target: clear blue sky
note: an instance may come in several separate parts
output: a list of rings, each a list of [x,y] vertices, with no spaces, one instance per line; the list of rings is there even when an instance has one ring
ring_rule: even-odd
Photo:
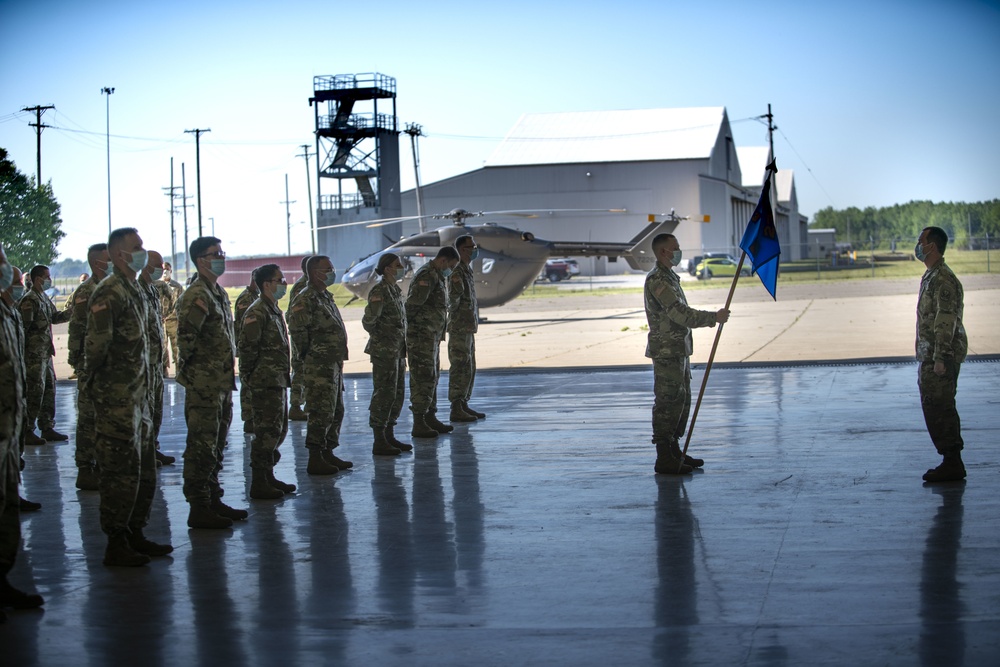
[[[880,206],[913,200],[978,201],[1000,197],[996,161],[1000,153],[1000,10],[997,3],[976,0],[809,3],[690,2],[621,0],[617,2],[373,2],[66,2],[46,0],[1,0],[0,5],[0,142],[24,174],[35,173],[35,133],[21,107],[55,104],[43,117],[42,180],[52,180],[68,236],[60,246],[61,257],[82,257],[88,244],[107,238],[107,199],[104,86],[116,88],[110,99],[112,216],[114,226],[138,226],[148,247],[169,253],[168,187],[172,155],[179,186],[181,161],[186,163],[189,195],[194,195],[195,147],[186,129],[212,128],[202,139],[202,208],[207,233],[210,216],[230,255],[286,251],[284,174],[289,174],[294,253],[309,248],[305,166],[299,145],[313,143],[312,76],[375,71],[397,77],[399,120],[420,123],[427,136],[421,139],[422,180],[427,183],[477,169],[522,113],[667,107],[726,106],[738,145],[764,145],[765,126],[751,119],[774,105],[778,166],[795,170],[801,212],[810,216],[823,207]],[[414,185],[408,142],[401,143],[403,188]]]

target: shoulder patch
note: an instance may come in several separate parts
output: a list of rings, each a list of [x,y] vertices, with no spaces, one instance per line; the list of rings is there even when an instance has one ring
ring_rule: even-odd
[[[429,284],[428,282],[424,280],[420,280],[419,282],[418,280],[418,285],[423,286],[428,286]]]
[[[89,299],[85,296],[81,295],[82,296],[78,296],[75,300],[75,303],[79,304],[88,302]]]
[[[109,307],[105,301],[100,303],[96,304],[91,307],[91,312],[98,313],[105,310]]]
[[[32,305],[30,301],[28,300],[22,300],[20,306],[21,310],[30,310],[32,309]]]
[[[657,297],[665,290],[665,286],[663,285],[658,285],[654,290],[653,289],[654,293]]]
[[[377,302],[382,300],[382,296],[378,294],[374,295],[371,295],[369,299],[370,302]]]
[[[196,298],[193,304],[202,310],[207,314],[210,311],[204,301],[200,298]]]
[[[249,314],[247,315],[246,315],[243,321],[245,326],[246,325],[251,324],[257,321],[257,317],[255,315]]]
[[[299,303],[292,307],[292,311],[294,312],[298,312],[304,309],[306,305]]]
[[[457,273],[453,273],[451,278],[452,282],[458,283],[462,283],[462,278],[461,274]]]

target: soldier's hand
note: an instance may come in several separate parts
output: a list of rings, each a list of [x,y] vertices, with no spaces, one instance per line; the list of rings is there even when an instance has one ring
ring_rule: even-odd
[[[945,364],[941,361],[937,361],[934,363],[933,372],[938,376],[944,376],[946,371]]]
[[[721,308],[716,313],[716,322],[719,324],[723,324],[727,322],[730,316],[730,311],[725,308]]]

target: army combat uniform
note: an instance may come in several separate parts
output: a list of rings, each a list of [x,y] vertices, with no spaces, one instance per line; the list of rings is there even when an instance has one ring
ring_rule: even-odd
[[[370,428],[383,430],[396,424],[405,399],[406,351],[406,316],[400,287],[384,277],[370,291],[362,322],[364,328],[371,335],[364,351],[370,356],[372,368],[373,392],[370,403]]]
[[[290,409],[300,411],[305,403],[305,393],[304,376],[299,354],[296,350],[296,344],[294,336],[290,342],[291,350],[291,374]],[[306,287],[308,283],[308,274],[304,273],[288,290],[289,305]]]
[[[332,450],[339,446],[339,435],[345,412],[343,401],[343,363],[348,357],[347,333],[340,313],[329,291],[308,285],[289,305],[288,325],[304,382],[306,404],[308,409],[306,448],[323,453],[323,457],[338,468],[350,467],[346,461],[337,462]]]
[[[148,395],[151,417],[151,429],[147,434],[150,449],[155,454],[156,446],[162,423],[163,409],[165,343],[163,330],[161,309],[159,293],[154,284],[147,284],[138,278],[139,286],[147,303],[147,319],[146,323],[149,351],[150,373],[150,382]]]
[[[239,343],[244,315],[259,295],[247,287],[238,296],[234,305],[234,339],[237,343],[237,355],[239,352]],[[251,389],[243,382],[241,371],[240,392],[241,420],[245,425],[245,432],[253,432],[252,415]]]
[[[922,277],[917,308],[916,357],[919,362],[918,384],[924,418],[930,436],[937,451],[943,456],[958,454],[964,449],[959,416],[955,400],[961,363],[965,360],[968,348],[968,340],[963,324],[964,296],[962,284],[942,257],[934,266],[928,269]],[[942,362],[945,367],[945,375],[939,376],[933,372],[935,362]]]
[[[475,335],[478,330],[479,317],[474,274],[472,266],[459,262],[450,277],[449,290],[448,352],[450,365],[449,376],[449,398],[454,413],[456,401],[460,403],[459,408],[467,411],[465,406],[471,397],[476,373]]]
[[[85,342],[89,312],[89,299],[99,284],[94,275],[76,289],[72,298],[73,302],[72,314],[68,327],[68,361],[77,376],[77,422],[75,440],[75,460],[80,472],[77,487],[86,490],[96,490],[96,464],[95,441],[95,415],[86,375],[85,358]]]
[[[270,473],[277,461],[277,449],[286,437],[288,405],[287,390],[291,383],[288,334],[285,321],[280,309],[266,298],[262,297],[255,300],[245,313],[238,344],[241,391],[251,389],[254,435],[251,445],[250,465],[253,469]]]
[[[101,416],[95,423],[97,460],[100,471],[100,517],[102,530],[109,536],[109,541],[131,534],[140,535],[148,520],[156,483],[154,451],[144,436],[152,429],[149,399],[151,373],[148,351],[148,304],[141,285],[115,268],[95,289],[90,299],[85,346],[85,376],[95,413]]]
[[[422,432],[431,433],[423,427],[442,433],[452,429],[437,420],[437,389],[440,372],[439,348],[445,334],[448,311],[447,283],[445,274],[429,261],[417,270],[410,284],[406,301],[406,313],[407,321],[406,344],[410,373],[410,401],[414,422],[414,436]]]
[[[185,416],[188,432],[184,455],[184,494],[192,508],[211,509],[225,518],[235,518],[217,511],[226,509],[221,500],[223,493],[219,480],[229,428],[232,418],[232,392],[235,388],[235,348],[232,312],[227,292],[219,284],[212,285],[199,278],[194,280],[178,301],[177,308],[179,354],[177,380],[185,389]]]
[[[24,427],[25,392],[25,371],[22,356],[22,326],[16,316],[16,312],[0,299],[0,576],[4,577],[13,567],[20,544],[19,483],[20,438]]]
[[[716,313],[689,308],[678,275],[658,261],[656,265],[647,275],[644,287],[645,309],[649,330],[645,356],[652,359],[654,372],[654,403],[652,412],[653,442],[656,446],[658,459],[670,460],[679,457],[678,441],[685,434],[691,401],[690,379],[690,358],[693,344],[691,327],[713,327],[716,323]]]
[[[55,423],[55,376],[53,358],[55,352],[51,325],[69,321],[71,311],[58,311],[48,296],[34,289],[29,289],[22,298],[18,305],[25,332],[25,352],[27,408],[25,423],[26,432],[32,434],[37,420],[39,430],[44,433],[53,430]]]
[[[184,291],[183,285],[172,279],[168,281],[161,280],[154,283],[160,297],[161,315],[163,322],[164,336],[166,340],[165,347],[169,344],[170,352],[169,359],[173,361],[175,367],[174,371],[176,376],[179,355],[177,337],[178,325],[176,305]],[[167,352],[165,348],[163,357],[164,365],[168,362]]]

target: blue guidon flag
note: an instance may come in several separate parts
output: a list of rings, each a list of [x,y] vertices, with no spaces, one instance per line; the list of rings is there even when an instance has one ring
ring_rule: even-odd
[[[776,172],[776,163],[773,158],[766,168],[766,174],[758,204],[751,217],[741,241],[740,247],[750,259],[753,265],[753,272],[757,274],[766,290],[776,301],[776,286],[779,264],[780,249],[775,222],[775,217],[771,199],[772,177]]]

